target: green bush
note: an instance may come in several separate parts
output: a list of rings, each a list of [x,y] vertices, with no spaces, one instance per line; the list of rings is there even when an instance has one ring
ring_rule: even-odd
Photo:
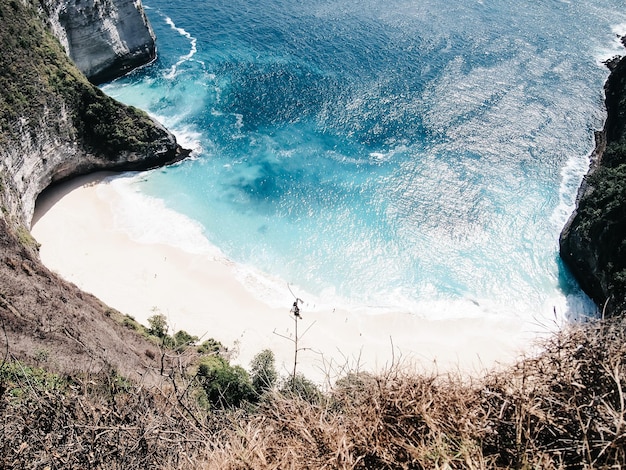
[[[179,351],[183,350],[189,346],[194,344],[200,339],[196,336],[193,336],[183,330],[179,330],[173,335],[174,348]]]
[[[141,325],[131,316],[127,315],[125,315],[122,320],[122,324],[126,327],[133,330],[139,330],[141,329]]]
[[[278,374],[275,368],[275,357],[273,351],[266,349],[255,355],[250,365],[252,385],[258,396],[263,394],[275,386],[278,378]]]
[[[212,406],[220,408],[228,408],[239,407],[245,402],[253,402],[255,398],[255,394],[249,374],[241,366],[232,366],[223,358],[219,356],[207,356],[202,359],[198,369],[197,377],[205,392],[208,400]]]
[[[162,339],[166,337],[167,335],[168,326],[166,317],[162,314],[156,314],[148,318],[148,322],[150,326],[148,330],[149,334],[157,337]]]
[[[197,353],[204,355],[220,355],[224,356],[228,351],[228,350],[221,342],[216,340],[212,338],[210,338],[203,342],[197,349]]]
[[[57,374],[51,373],[42,368],[30,366],[18,361],[10,361],[2,364],[0,368],[0,389],[8,390],[13,397],[20,397],[22,394],[22,388],[27,387],[43,391],[62,390],[67,386],[67,381],[62,377]]]
[[[315,383],[308,379],[302,374],[298,373],[295,377],[290,377],[284,381],[280,389],[280,392],[285,395],[291,397],[297,397],[309,403],[318,403],[321,399],[323,395],[319,388]]]

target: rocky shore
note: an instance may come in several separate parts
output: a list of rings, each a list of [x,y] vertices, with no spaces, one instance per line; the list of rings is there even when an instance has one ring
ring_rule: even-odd
[[[596,303],[605,316],[621,314],[626,307],[626,87],[626,58],[616,58],[608,63],[611,73],[605,85],[607,117],[603,130],[596,134],[596,148],[593,154],[590,169],[579,190],[577,208],[571,216],[560,237],[560,251],[562,259],[572,272],[582,288]],[[621,40],[626,46],[626,39]]]

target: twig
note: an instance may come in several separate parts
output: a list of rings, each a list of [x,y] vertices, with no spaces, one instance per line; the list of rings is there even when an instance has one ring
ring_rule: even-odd
[[[5,338],[5,351],[4,356],[0,365],[0,369],[4,367],[5,364],[9,354],[9,344],[8,335],[6,331],[4,320],[4,318],[0,316],[0,320],[2,323],[2,328]]]
[[[287,286],[290,292],[295,299],[299,299],[293,292],[291,289],[291,288],[288,282],[287,285]]]
[[[310,329],[316,322],[316,320],[312,322],[307,328],[300,336],[300,339],[303,338]]]

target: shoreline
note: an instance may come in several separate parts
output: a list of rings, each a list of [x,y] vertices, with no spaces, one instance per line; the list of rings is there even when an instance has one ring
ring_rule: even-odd
[[[104,179],[111,173],[98,173],[76,179],[46,190],[38,200],[31,232],[39,243],[41,260],[50,269],[82,289],[95,295],[108,305],[146,325],[148,317],[160,312],[167,317],[171,333],[182,329],[204,340],[214,337],[236,354],[232,362],[247,369],[254,355],[267,348],[275,351],[277,372],[286,377],[293,370],[294,352],[294,318],[288,313],[294,299],[286,289],[282,308],[277,308],[266,304],[241,284],[236,275],[236,265],[225,258],[208,253],[196,254],[165,244],[137,242],[116,228],[112,202],[116,196],[115,191]],[[300,308],[303,319],[299,321],[298,372],[319,383],[333,381],[348,370],[381,371],[399,362],[408,368],[427,373],[458,373],[475,376],[516,361],[524,354],[536,350],[534,340],[551,333],[550,329],[519,318],[470,317],[434,320],[407,313],[374,313],[327,309],[307,310],[306,304]]]

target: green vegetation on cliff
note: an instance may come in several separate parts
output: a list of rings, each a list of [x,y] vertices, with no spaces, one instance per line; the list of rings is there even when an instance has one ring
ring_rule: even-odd
[[[614,167],[601,166],[588,177],[588,184],[595,189],[580,200],[578,210],[581,220],[579,228],[584,238],[591,244],[599,245],[598,256],[598,265],[606,279],[606,283],[608,294],[621,303],[626,297],[626,164],[622,163]],[[612,145],[606,149],[605,156],[610,152],[612,157],[626,161],[626,149],[616,145]]]

